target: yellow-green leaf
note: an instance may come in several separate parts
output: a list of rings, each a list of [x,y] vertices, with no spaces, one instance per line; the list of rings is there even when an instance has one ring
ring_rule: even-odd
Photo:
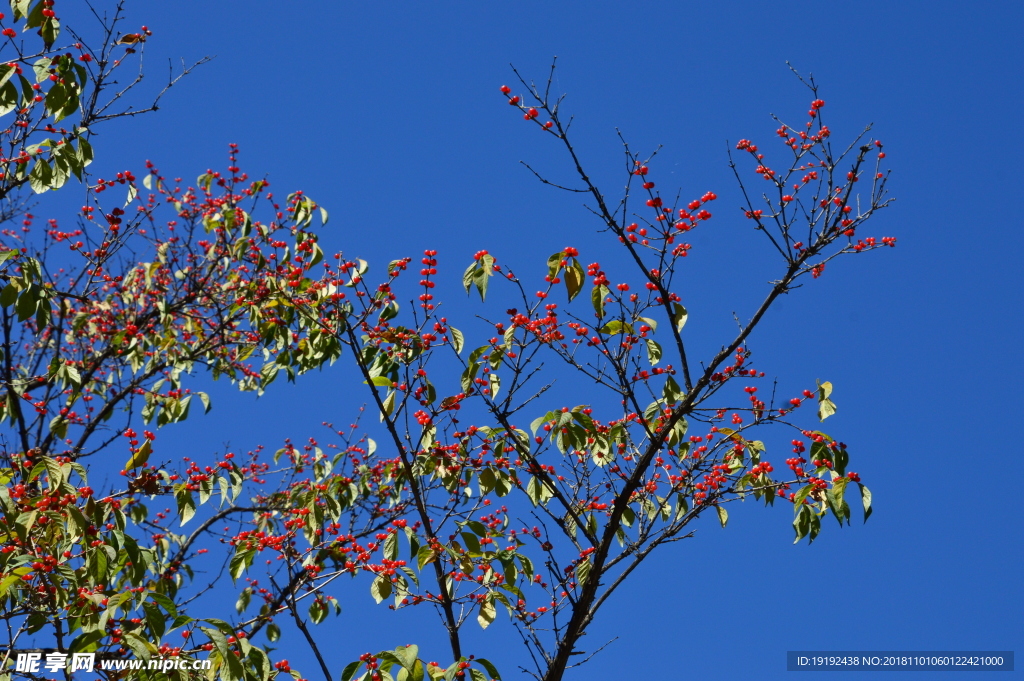
[[[147,439],[144,442],[129,459],[125,466],[125,470],[129,470],[141,467],[147,462],[151,453],[152,449],[151,441]]]
[[[833,389],[831,382],[818,382],[818,400],[819,404],[818,415],[820,420],[823,421],[828,417],[836,413],[837,409],[836,404],[829,399]]]
[[[480,604],[477,620],[482,629],[486,629],[494,620],[496,616],[496,609],[493,601],[493,597],[489,597]]]

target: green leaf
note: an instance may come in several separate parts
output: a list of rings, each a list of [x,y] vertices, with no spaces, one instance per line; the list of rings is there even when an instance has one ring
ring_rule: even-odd
[[[53,190],[61,189],[70,177],[69,166],[63,154],[55,153],[53,157],[52,175],[49,187]],[[66,147],[68,145],[62,145],[58,151]]]
[[[17,73],[17,67],[13,64],[2,64],[0,67],[0,87],[7,83],[12,76]]]
[[[13,12],[13,17],[15,20],[27,17],[30,10],[31,0],[11,0],[10,4]]]
[[[402,675],[401,671],[396,681],[423,681],[427,678],[426,669],[426,665],[420,660],[416,660],[414,664],[411,668],[403,668],[403,671],[408,673],[404,679]]]
[[[489,660],[482,658],[477,658],[476,662],[486,669],[491,678],[497,681],[501,681],[501,677],[496,667]]]
[[[419,548],[416,555],[418,569],[422,571],[426,565],[436,560],[437,554],[428,546],[424,545]]]
[[[600,330],[603,333],[610,336],[623,333],[628,334],[634,334],[634,327],[629,323],[617,319],[613,319],[606,323]]]
[[[206,634],[224,662],[227,669],[221,668],[221,675],[226,679],[238,679],[242,678],[244,671],[241,661],[235,656],[229,647],[225,633],[218,628],[200,626],[199,628]],[[216,626],[217,622],[211,621]]]
[[[7,308],[14,304],[17,300],[19,290],[15,284],[9,283],[0,292],[0,306]]]
[[[482,629],[486,629],[494,620],[496,616],[496,608],[494,604],[494,599],[493,595],[489,595],[480,605],[477,620]]]
[[[409,645],[407,646],[399,646],[392,652],[402,666],[411,671],[414,667],[418,657],[418,647],[415,645]]]
[[[271,676],[271,664],[266,652],[261,648],[250,645],[246,639],[242,639],[240,643],[245,658],[249,663],[249,667],[255,671],[254,678],[260,681],[268,681]]]
[[[526,492],[528,497],[534,506],[543,505],[554,495],[550,489],[537,477],[532,477],[527,485]]]
[[[246,610],[251,600],[252,590],[249,586],[241,591],[235,605],[237,613],[241,614]]]
[[[477,268],[478,264],[475,261],[468,266],[463,275],[463,285],[466,290],[467,294],[469,294],[474,282],[474,273]]]
[[[378,574],[371,585],[370,592],[378,604],[382,602],[390,596],[392,592],[392,585],[390,580],[386,575]]]
[[[52,116],[56,122],[61,119],[61,114],[69,103],[69,99],[72,93],[69,88],[63,84],[56,82],[51,85],[45,97],[45,107],[47,116]]]
[[[94,157],[94,153],[91,145],[85,137],[81,137],[79,140],[78,154],[82,167],[88,166],[92,161]],[[80,132],[87,130],[84,128],[79,128]]]
[[[454,327],[448,326],[452,345],[458,355],[460,354],[464,346],[464,337],[461,331]]]
[[[581,291],[585,282],[585,271],[582,265],[574,258],[571,265],[564,270],[564,279],[568,295],[570,303]]]
[[[688,315],[686,308],[676,302],[673,305],[673,315],[672,313],[673,323],[675,324],[677,331],[682,331],[687,321]]]
[[[68,422],[64,416],[58,415],[51,420],[49,426],[50,432],[57,438],[62,440],[66,437]]]
[[[502,339],[503,346],[506,352],[512,349],[515,340],[515,336],[516,328],[513,326],[507,329],[506,329],[503,335],[503,341]]]
[[[833,387],[831,383],[827,382],[818,382],[818,400],[819,404],[818,413],[819,418],[822,422],[828,417],[836,413],[837,409],[835,404],[829,398],[832,392]]]
[[[183,486],[175,493],[181,527],[183,526],[195,515],[196,509],[195,501],[190,491]]]
[[[162,637],[166,630],[168,619],[160,610],[156,603],[147,601],[141,605],[146,616],[146,622],[153,634],[157,637]]]
[[[466,550],[471,554],[479,554],[482,552],[480,543],[476,535],[470,532],[463,532],[459,534],[466,545]]]
[[[146,439],[143,443],[125,464],[125,470],[130,470],[143,466],[148,460],[152,450],[152,445],[150,440]]]
[[[646,339],[648,359],[652,366],[657,364],[660,360],[662,356],[662,348],[657,342],[652,339]]]
[[[798,543],[803,537],[807,535],[810,529],[811,517],[814,515],[807,506],[801,506],[797,515],[793,522],[793,525],[796,533],[796,537],[794,544]]]
[[[0,598],[7,594],[11,587],[23,581],[22,579],[24,575],[28,574],[33,571],[30,567],[26,566],[17,568],[0,580]]]
[[[342,670],[341,681],[352,681],[354,678],[357,671],[364,664],[361,660],[357,660],[350,663]]]
[[[493,274],[494,257],[488,254],[485,254],[471,264],[464,273],[463,278],[463,284],[468,294],[473,286],[477,288],[482,300],[485,300],[489,279]]]
[[[422,450],[429,450],[435,445],[437,431],[436,426],[430,425],[427,427],[423,428],[419,445]]]
[[[535,436],[539,428],[540,428],[546,423],[554,418],[556,414],[549,412],[535,419],[531,423],[531,433]]]
[[[489,376],[489,383],[491,399],[495,401],[500,390],[500,379],[498,375],[492,372]]]
[[[49,189],[53,174],[52,170],[48,163],[42,158],[37,158],[36,162],[29,176],[29,182],[32,189],[37,194],[45,192]]]
[[[20,103],[18,90],[14,83],[9,81],[0,87],[0,116],[8,114],[18,108]]]
[[[563,251],[559,251],[549,256],[547,262],[549,272],[548,276],[552,279],[556,277],[561,268],[561,264],[565,256]]]
[[[125,633],[123,640],[132,651],[136,658],[148,660],[150,656],[150,652],[144,640],[136,632],[130,631]]]
[[[819,514],[814,513],[810,513],[809,543],[813,542],[820,532],[821,527]]]
[[[794,512],[798,514],[803,507],[804,509],[803,503],[806,498],[814,488],[813,485],[807,484],[797,492],[794,497]]]
[[[21,292],[17,300],[16,309],[19,321],[24,321],[35,315],[39,305],[38,288],[34,283]]]
[[[52,310],[51,304],[48,298],[44,297],[41,297],[38,302],[37,309],[35,315],[36,327],[39,331],[45,329],[49,323]]]
[[[232,557],[229,564],[229,571],[233,580],[238,580],[252,564],[255,553],[255,549],[239,549]]]
[[[872,513],[872,495],[869,489],[865,485],[858,483],[860,490],[861,497],[864,510],[864,521],[865,523]]]
[[[314,624],[318,624],[324,621],[328,613],[328,610],[324,603],[318,600],[313,600],[309,607],[308,612],[310,619]]]
[[[575,572],[578,584],[582,587],[586,582],[592,570],[593,566],[588,556],[577,565]]]
[[[609,295],[610,291],[607,286],[603,285],[595,286],[592,290],[592,304],[599,319],[602,319],[605,315],[604,306],[606,297]]]
[[[671,404],[676,402],[685,394],[670,374],[666,379],[663,389],[663,396],[667,404]]]
[[[43,57],[33,63],[33,70],[35,75],[36,83],[41,83],[48,80],[50,72],[52,61],[49,57]]]
[[[832,482],[832,488],[826,492],[826,498],[830,508],[842,527],[844,519],[849,521],[850,511],[849,507],[844,498],[845,488],[849,482],[848,478],[841,476],[835,478]]]
[[[725,528],[727,524],[728,520],[728,513],[724,507],[720,505],[716,505],[716,509],[719,520],[722,527]]]
[[[398,553],[398,534],[392,531],[386,538],[383,545],[383,555],[386,560],[393,561],[397,559]]]
[[[464,526],[480,537],[486,537],[488,534],[487,526],[478,521],[468,520]]]
[[[59,35],[60,24],[55,16],[46,17],[42,25],[40,33],[43,39],[45,49],[50,50]]]
[[[383,409],[379,415],[382,422],[384,421],[385,417],[390,417],[394,409],[395,403],[395,391],[391,391],[383,402]]]

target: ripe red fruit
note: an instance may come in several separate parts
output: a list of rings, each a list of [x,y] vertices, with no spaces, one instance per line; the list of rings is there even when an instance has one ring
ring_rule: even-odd
[[[502,93],[507,95],[511,92],[511,88],[506,85],[502,85],[500,89]]]

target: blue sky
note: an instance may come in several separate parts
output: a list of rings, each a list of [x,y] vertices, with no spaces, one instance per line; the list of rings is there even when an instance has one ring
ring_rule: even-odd
[[[528,78],[545,79],[553,54],[560,59],[554,90],[567,93],[576,144],[596,182],[612,195],[623,184],[617,127],[638,151],[665,145],[652,167],[661,188],[680,186],[685,197],[715,190],[719,197],[716,219],[692,236],[690,324],[706,352],[714,352],[733,327],[732,314],[750,315],[772,275],[766,248],[732,208],[741,201],[726,160],[727,140],[770,141],[776,127],[769,113],[800,122],[810,99],[784,62],[816,77],[835,137],[849,139],[869,122],[886,145],[896,202],[871,222],[868,233],[899,238],[898,248],[840,261],[784,301],[750,341],[760,367],[802,386],[829,379],[839,411],[825,429],[850,445],[853,466],[875,493],[875,513],[868,525],[827,529],[813,546],[793,545],[788,509],[732,508],[728,529],[702,522],[695,538],[673,545],[637,573],[589,631],[592,642],[619,638],[571,679],[633,677],[639,671],[674,678],[782,678],[787,650],[1014,650],[1022,644],[1021,509],[1016,481],[1021,372],[1022,216],[1015,202],[1024,178],[1019,158],[1023,10],[1019,4],[930,2],[785,3],[465,2],[179,2],[132,2],[132,23],[151,27],[147,70],[155,88],[168,59],[217,57],[168,93],[158,113],[108,127],[96,140],[99,176],[154,161],[166,175],[188,177],[225,165],[228,142],[240,144],[242,167],[255,176],[266,171],[278,193],[300,187],[332,211],[322,244],[378,265],[434,247],[440,252],[439,298],[464,317],[483,311],[459,289],[461,269],[484,247],[505,263],[541,272],[547,255],[571,244],[611,258],[579,196],[544,188],[518,162],[525,159],[554,178],[569,179],[567,160],[502,102],[497,87],[513,83],[510,61]],[[349,372],[319,374],[256,399],[218,387],[214,412],[162,437],[195,456],[317,434],[321,420],[348,421],[364,399]],[[429,659],[444,659],[443,641],[433,619],[378,609],[361,583],[343,598],[344,613],[318,629],[342,663],[364,652],[418,641]],[[497,626],[472,644],[514,679],[518,650],[509,629]],[[313,661],[289,653],[292,664],[314,677]],[[930,678],[971,678],[966,673],[930,673]]]

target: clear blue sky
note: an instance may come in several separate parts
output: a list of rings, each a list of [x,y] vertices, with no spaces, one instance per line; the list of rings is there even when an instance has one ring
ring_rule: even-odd
[[[732,508],[727,530],[708,522],[637,573],[590,630],[589,643],[620,637],[572,679],[634,678],[642,668],[660,678],[782,678],[787,650],[1024,650],[1019,446],[1024,228],[1018,201],[1024,177],[1019,153],[1024,9],[1010,2],[533,2],[177,2],[133,1],[132,20],[155,31],[146,49],[150,76],[158,81],[169,58],[217,57],[171,91],[158,113],[106,128],[97,140],[99,176],[154,161],[166,175],[190,177],[225,164],[227,143],[240,144],[242,166],[252,174],[267,172],[278,193],[300,187],[332,211],[323,244],[377,264],[434,247],[441,253],[439,296],[469,315],[458,277],[474,251],[485,248],[519,270],[541,269],[548,254],[571,244],[607,254],[579,197],[543,187],[518,163],[523,158],[557,178],[570,178],[565,160],[500,100],[497,87],[513,80],[508,63],[541,80],[554,54],[560,58],[556,90],[567,93],[576,143],[598,183],[611,195],[623,183],[617,126],[636,149],[665,145],[653,168],[662,189],[679,184],[685,197],[713,189],[719,197],[716,219],[693,237],[691,319],[713,351],[733,325],[731,314],[749,315],[772,273],[763,260],[767,251],[733,208],[741,201],[726,163],[726,139],[772,140],[772,113],[800,121],[809,99],[784,62],[817,77],[835,136],[845,140],[869,122],[886,145],[897,202],[877,217],[866,232],[899,238],[898,248],[838,262],[819,280],[791,295],[750,341],[760,367],[803,385],[829,379],[840,411],[825,429],[850,445],[855,469],[875,493],[875,513],[868,525],[827,529],[813,546],[793,546],[788,509]],[[349,374],[326,372],[257,400],[219,388],[211,415],[162,434],[161,444],[200,456],[228,446],[239,451],[319,434],[320,421],[348,422],[364,398]],[[435,619],[377,608],[361,581],[343,594],[343,614],[317,629],[341,662],[364,652],[418,641],[429,659],[445,658]],[[508,627],[472,637],[473,652],[494,659],[513,680],[518,649]],[[311,659],[287,655],[312,678],[317,672]],[[969,673],[929,674],[929,678],[973,678]],[[788,451],[777,447],[771,457],[779,468]]]

